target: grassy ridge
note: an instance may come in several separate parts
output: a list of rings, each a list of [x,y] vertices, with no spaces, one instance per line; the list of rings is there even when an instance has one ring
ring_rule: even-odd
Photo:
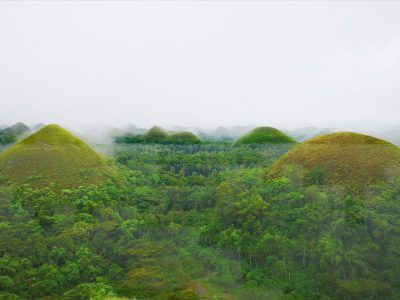
[[[6,177],[12,181],[21,183],[30,182],[37,186],[46,186],[49,182],[53,182],[62,187],[74,187],[86,184],[99,184],[103,182],[110,176],[116,175],[116,169],[109,164],[105,159],[85,143],[64,129],[57,125],[48,125],[39,131],[16,144],[0,155],[0,175]]]
[[[302,143],[284,155],[278,162],[273,165],[268,173],[269,177],[276,177],[284,175],[292,167],[296,168],[301,174],[306,177],[316,170],[320,171],[321,179],[324,184],[333,185],[343,185],[349,192],[356,193],[360,193],[369,185],[387,180],[389,177],[399,173],[400,167],[400,148],[388,142],[366,135],[348,132],[341,132],[321,136]]]
[[[269,144],[267,143],[274,144],[296,143],[295,140],[279,130],[275,128],[269,127],[259,127],[254,129],[242,137],[237,140],[235,144]]]

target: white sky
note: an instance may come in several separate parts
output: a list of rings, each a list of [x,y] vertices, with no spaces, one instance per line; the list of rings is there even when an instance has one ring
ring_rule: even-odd
[[[255,124],[287,127],[311,125],[320,126],[391,126],[400,125],[400,1],[332,1],[283,1],[279,2],[265,1],[175,1],[120,1],[10,2],[0,1],[0,124],[21,121],[28,123],[53,122],[69,125],[123,124],[132,123],[141,126],[161,125],[206,126]]]

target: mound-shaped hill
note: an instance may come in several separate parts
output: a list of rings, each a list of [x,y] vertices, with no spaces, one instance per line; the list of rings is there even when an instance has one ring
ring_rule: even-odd
[[[246,144],[277,144],[296,143],[295,140],[279,130],[275,128],[269,127],[259,127],[254,129],[248,133],[237,140],[235,144],[237,145]]]
[[[187,131],[182,131],[180,132],[175,132],[168,135],[168,141],[172,142],[173,143],[199,143],[200,141],[200,140],[194,133]]]
[[[112,166],[100,155],[85,143],[58,125],[48,125],[32,135],[17,143],[0,155],[0,175],[6,177],[12,181],[20,183],[29,182],[36,186],[44,186],[53,181],[58,187],[75,187],[80,185],[104,183],[109,177],[114,177],[117,173],[116,168]]]
[[[150,129],[142,135],[138,134],[139,135],[127,135],[119,136],[115,139],[117,143],[152,143],[169,144],[192,143],[199,143],[200,139],[196,135],[191,132],[187,131],[173,132],[168,132],[160,127],[156,126]]]
[[[18,138],[27,133],[30,129],[28,126],[23,123],[20,122],[6,128],[2,131],[0,133],[0,144],[10,144],[16,142]]]
[[[142,137],[144,141],[148,142],[152,142],[156,143],[157,142],[161,142],[167,139],[168,135],[166,131],[164,131],[161,127],[155,126],[154,126],[144,134],[143,135]]]
[[[305,142],[297,146],[286,154],[269,169],[268,177],[276,177],[284,175],[290,168],[294,168],[302,175],[314,182],[320,182],[327,185],[342,185],[348,192],[355,193],[362,193],[368,185],[380,182],[387,180],[390,176],[396,176],[400,175],[400,148],[386,141],[362,134],[347,132],[340,132],[320,136]]]

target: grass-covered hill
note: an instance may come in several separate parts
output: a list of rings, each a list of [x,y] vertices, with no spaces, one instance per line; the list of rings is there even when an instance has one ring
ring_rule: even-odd
[[[249,132],[237,140],[235,144],[237,145],[246,144],[277,144],[296,143],[296,141],[281,131],[275,128],[269,127],[258,127]]]
[[[156,143],[157,142],[161,142],[167,139],[168,135],[168,133],[160,127],[156,126],[155,126],[150,129],[144,134],[142,136],[143,140],[147,142],[152,142]]]
[[[392,176],[400,174],[400,148],[386,141],[382,140],[366,135],[348,132],[339,132],[320,136],[305,142],[297,146],[286,154],[272,166],[268,174],[269,177],[275,177],[287,174],[290,170],[301,173],[299,175],[312,182],[330,185],[340,185],[345,187],[347,191],[354,193],[360,193],[368,186],[375,183],[383,182]]]
[[[17,139],[27,133],[30,129],[28,126],[23,123],[19,122],[11,126],[4,129],[5,130],[0,131],[0,144],[4,145],[13,143],[17,141]]]
[[[12,146],[0,155],[0,176],[4,179],[19,183],[30,182],[36,186],[45,186],[50,182],[54,182],[60,187],[74,187],[87,184],[100,184],[106,181],[107,178],[116,175],[116,169],[109,164],[109,162],[85,143],[58,125],[49,125]]]
[[[127,144],[146,143],[150,144],[154,143],[165,144],[194,144],[202,142],[194,133],[187,131],[169,132],[158,126],[154,126],[143,134],[133,135],[124,135],[116,137],[115,141],[120,144]]]
[[[196,143],[200,142],[200,140],[194,133],[187,131],[182,131],[180,132],[174,132],[168,135],[168,140],[172,142],[179,143]]]

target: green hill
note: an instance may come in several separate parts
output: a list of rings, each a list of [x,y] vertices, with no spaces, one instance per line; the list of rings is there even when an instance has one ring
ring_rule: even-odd
[[[23,123],[20,122],[6,128],[0,132],[0,144],[5,144],[3,145],[14,143],[16,142],[18,138],[27,133],[30,129],[28,126]]]
[[[29,182],[36,186],[44,186],[52,182],[56,183],[60,187],[74,187],[87,184],[100,184],[106,181],[108,177],[116,175],[117,171],[100,155],[85,143],[58,125],[48,125],[32,135],[17,143],[0,155],[0,176],[8,178],[12,181],[20,183]]]
[[[340,132],[320,136],[305,142],[297,146],[286,154],[269,169],[268,177],[276,177],[284,175],[291,169],[295,169],[308,180],[329,185],[341,185],[345,187],[347,191],[354,193],[360,193],[369,185],[387,180],[391,176],[396,176],[400,175],[400,148],[386,141],[362,134],[347,132]]]
[[[166,131],[164,131],[161,127],[155,126],[154,126],[144,134],[143,135],[142,137],[144,141],[154,143],[161,142],[167,139],[168,135]]]
[[[175,132],[168,135],[168,141],[175,143],[199,143],[200,141],[200,140],[194,133],[187,131],[183,131],[179,132]]]
[[[275,128],[269,127],[259,127],[252,130],[237,140],[235,144],[237,145],[246,144],[277,144],[296,143],[295,140],[279,130]]]
[[[199,143],[200,139],[193,133],[188,131],[174,132],[168,132],[158,126],[154,126],[142,135],[125,135],[119,136],[115,138],[116,143],[122,143],[122,144],[126,143],[130,144],[141,143],[149,143],[172,144],[178,144]]]

